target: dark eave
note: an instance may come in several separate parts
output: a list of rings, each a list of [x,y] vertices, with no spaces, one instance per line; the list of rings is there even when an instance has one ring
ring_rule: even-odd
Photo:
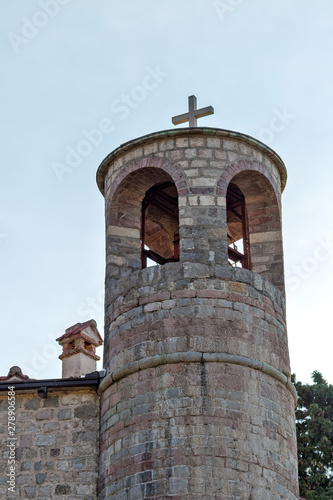
[[[87,374],[85,377],[75,378],[47,379],[20,381],[12,381],[0,382],[0,392],[7,392],[9,387],[15,386],[15,393],[35,392],[39,389],[44,388],[48,391],[67,390],[90,389],[98,390],[97,389],[100,383],[103,378],[98,371]]]

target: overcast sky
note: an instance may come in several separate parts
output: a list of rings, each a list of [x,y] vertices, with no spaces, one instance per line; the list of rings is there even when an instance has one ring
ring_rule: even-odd
[[[198,125],[233,130],[251,135],[272,147],[284,159],[288,172],[288,182],[282,198],[289,340],[292,370],[302,382],[311,382],[311,372],[318,370],[333,385],[332,341],[333,211],[332,179],[333,31],[333,3],[329,0],[242,0],[147,0],[99,1],[77,0],[1,0],[1,181],[0,185],[1,333],[0,375],[6,375],[11,365],[18,365],[30,376],[36,378],[61,378],[60,349],[54,340],[73,324],[95,318],[103,335],[104,233],[104,200],[97,188],[95,178],[97,168],[106,155],[122,143],[151,132],[172,128],[171,117],[187,111],[187,98],[194,93],[200,107],[214,105],[215,114],[201,119]]]

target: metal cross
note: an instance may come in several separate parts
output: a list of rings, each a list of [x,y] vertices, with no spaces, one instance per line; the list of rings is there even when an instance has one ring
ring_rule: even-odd
[[[189,105],[189,112],[176,116],[172,118],[172,124],[176,125],[187,122],[189,122],[189,127],[197,127],[197,119],[214,113],[214,107],[210,106],[197,110],[197,98],[193,95],[188,97]]]

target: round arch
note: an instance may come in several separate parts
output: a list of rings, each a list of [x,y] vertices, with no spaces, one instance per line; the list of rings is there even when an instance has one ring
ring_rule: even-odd
[[[223,172],[218,183],[218,194],[226,197],[229,185],[234,185],[241,191],[245,199],[247,232],[248,238],[248,266],[250,270],[264,276],[280,289],[284,291],[284,276],[280,197],[279,188],[271,173],[263,165],[258,162],[244,161],[240,160],[237,164],[232,164]]]
[[[280,203],[281,191],[281,187],[268,169],[265,165],[256,160],[239,160],[234,162],[226,167],[219,178],[217,183],[216,194],[219,196],[226,196],[227,191],[229,184],[231,180],[235,175],[245,171],[254,171],[262,174],[268,180],[271,185],[272,189],[274,190],[279,208],[281,208]]]
[[[132,161],[121,170],[115,179],[108,194],[106,218],[107,230],[107,257],[109,266],[113,268],[108,271],[115,277],[119,277],[132,271],[142,268],[141,228],[142,224],[142,203],[148,191],[154,186],[166,186],[166,191],[159,193],[166,198],[170,193],[168,186],[176,200],[178,211],[178,196],[185,196],[189,191],[187,181],[177,165],[157,157],[150,157]],[[166,220],[161,217],[159,222],[156,214],[158,210],[155,206],[155,210],[150,209],[151,217],[151,223],[147,225],[147,232],[161,230],[155,241],[159,242],[151,249],[156,253],[167,258],[169,256],[163,254],[162,247],[168,240],[170,246],[170,237],[165,236],[167,232],[171,230]],[[149,234],[146,239],[149,245],[153,242],[153,238],[148,238]]]
[[[149,156],[137,160],[133,160],[126,164],[117,175],[112,183],[111,188],[107,195],[109,204],[113,197],[113,196],[119,185],[128,175],[140,169],[153,168],[160,169],[166,173],[171,177],[177,188],[179,196],[185,196],[189,194],[189,187],[187,179],[182,171],[176,163],[170,162],[166,159],[154,156]]]

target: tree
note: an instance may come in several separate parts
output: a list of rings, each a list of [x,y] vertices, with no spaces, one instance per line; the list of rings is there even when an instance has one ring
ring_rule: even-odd
[[[333,500],[333,386],[328,384],[320,373],[316,371],[312,373],[313,385],[306,384],[296,381],[295,375],[293,375],[293,380],[299,397],[296,412],[296,420],[298,451],[299,479],[300,487],[300,495],[307,500]]]

